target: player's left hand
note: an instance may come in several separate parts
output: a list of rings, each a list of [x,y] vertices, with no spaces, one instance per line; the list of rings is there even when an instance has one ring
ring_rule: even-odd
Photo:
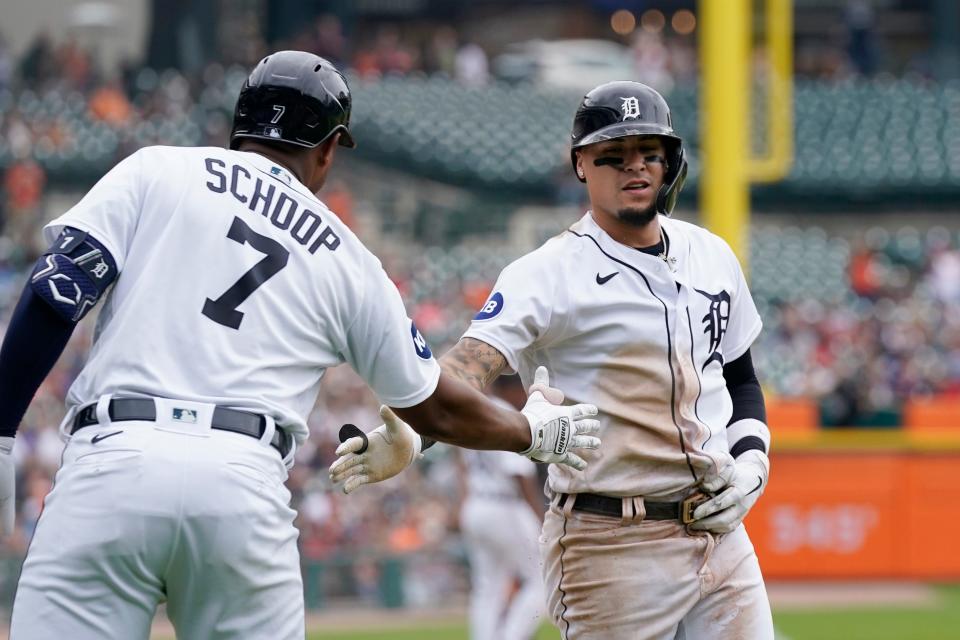
[[[11,453],[14,441],[14,437],[0,437],[0,538],[4,538],[13,534],[15,519],[15,467],[13,458]]]
[[[390,408],[384,405],[380,409],[380,415],[385,423],[364,436],[359,435],[348,439],[337,448],[336,453],[339,457],[331,465],[329,469],[330,479],[335,483],[344,482],[343,491],[347,494],[366,484],[379,482],[397,475],[412,463],[421,451],[422,441],[419,435],[406,423],[394,414]]]
[[[769,461],[766,454],[758,450],[752,450],[744,453],[736,459],[732,478],[728,486],[717,495],[696,508],[693,513],[694,521],[688,526],[692,529],[710,531],[714,533],[729,533],[739,527],[746,515],[762,494],[767,484],[769,473]]]

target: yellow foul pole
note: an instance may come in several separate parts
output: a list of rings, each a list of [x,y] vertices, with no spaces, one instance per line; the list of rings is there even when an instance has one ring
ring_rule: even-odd
[[[702,153],[702,172],[700,178],[700,209],[705,226],[725,239],[745,265],[749,216],[749,189],[748,176],[749,144],[747,127],[749,110],[749,73],[748,69],[750,2],[746,0],[699,0],[700,25],[701,93],[700,121]]]

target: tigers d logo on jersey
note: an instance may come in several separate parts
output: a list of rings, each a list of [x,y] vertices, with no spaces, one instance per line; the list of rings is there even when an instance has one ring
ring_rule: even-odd
[[[718,361],[722,366],[724,362],[722,354],[718,351],[723,337],[726,331],[729,320],[731,297],[724,289],[717,294],[712,294],[695,288],[694,290],[706,297],[710,304],[708,312],[702,319],[704,326],[704,333],[708,335],[710,353],[703,365],[701,371],[705,370],[711,362]]]
[[[496,291],[488,300],[480,311],[475,315],[474,320],[488,320],[493,318],[498,315],[503,310],[504,300],[502,294]]]
[[[432,353],[426,341],[416,327],[414,322],[411,322],[411,333],[416,353],[421,359],[428,360],[432,358]]]

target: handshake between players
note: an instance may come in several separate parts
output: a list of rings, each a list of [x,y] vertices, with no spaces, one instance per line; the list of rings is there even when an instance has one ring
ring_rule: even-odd
[[[518,453],[540,462],[565,464],[579,470],[585,469],[587,464],[573,449],[597,449],[602,441],[594,435],[599,432],[599,422],[592,417],[597,415],[597,407],[591,404],[562,405],[564,398],[562,391],[549,386],[549,375],[546,367],[539,367],[536,371],[533,385],[529,389],[528,401],[520,412],[530,424],[530,446]],[[342,444],[336,450],[338,458],[330,467],[330,479],[336,483],[343,483],[343,491],[348,494],[364,485],[379,482],[395,476],[415,461],[423,449],[433,444],[432,440],[425,443],[421,433],[402,420],[386,405],[379,410],[384,423],[369,433],[341,431]],[[476,448],[492,448],[478,442]],[[469,429],[471,425],[462,425],[462,429]]]

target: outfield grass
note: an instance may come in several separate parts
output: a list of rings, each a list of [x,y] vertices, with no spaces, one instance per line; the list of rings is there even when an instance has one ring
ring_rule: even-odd
[[[785,611],[774,615],[776,629],[788,640],[947,640],[960,638],[960,585],[937,587],[939,601],[935,607],[900,608],[894,607],[868,607],[833,610]]]
[[[465,625],[441,625],[431,626],[425,625],[415,629],[385,629],[347,632],[341,631],[327,633],[316,631],[307,634],[307,640],[469,640],[468,630]],[[544,626],[537,635],[536,640],[559,640],[560,636],[556,629],[551,626]]]
[[[960,585],[936,587],[938,598],[934,605],[909,607],[879,606],[869,607],[791,610],[775,611],[774,620],[778,640],[948,640],[960,638]],[[405,622],[392,627],[381,624],[364,629],[361,625],[351,630],[310,630],[306,640],[469,640],[466,623],[424,623],[415,625]],[[545,625],[538,634],[536,640],[559,640],[559,633],[551,626]],[[155,634],[155,640],[173,640],[167,636]]]

